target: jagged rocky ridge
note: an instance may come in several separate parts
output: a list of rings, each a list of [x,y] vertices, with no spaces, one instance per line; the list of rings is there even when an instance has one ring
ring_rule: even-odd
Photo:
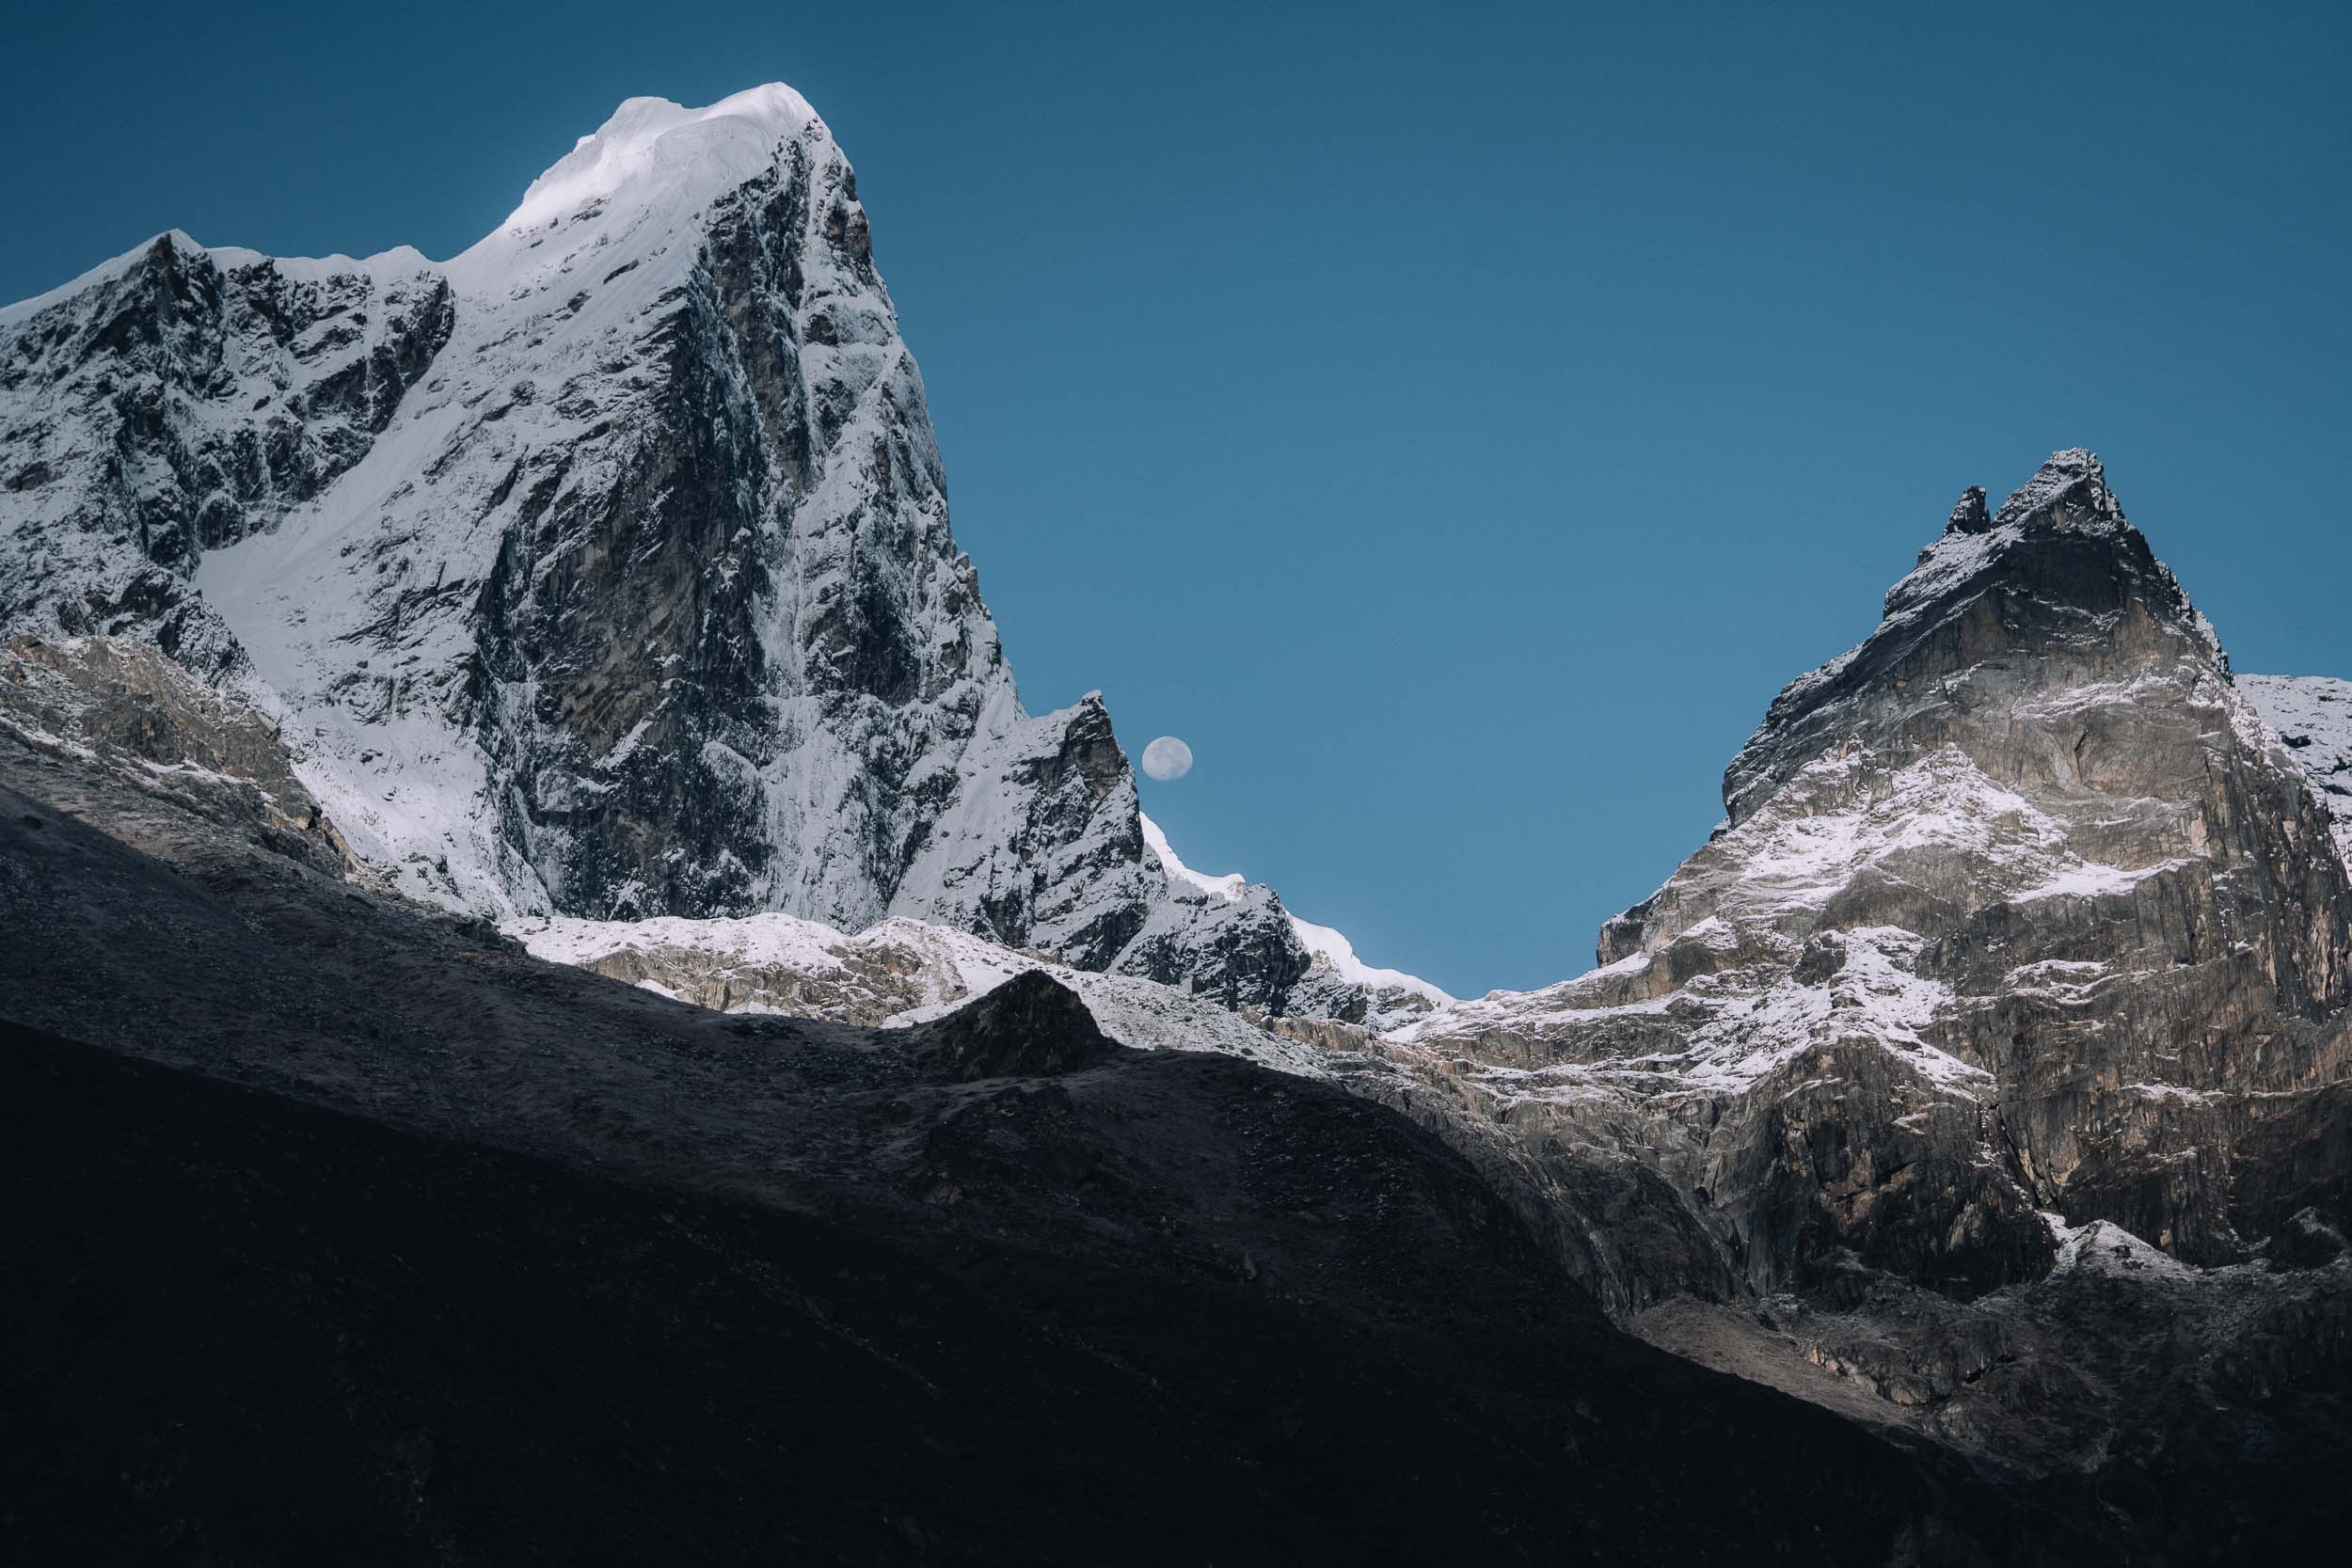
[[[61,646],[24,637],[0,645],[0,731],[40,752],[125,782],[144,793],[176,801],[211,821],[240,828],[260,844],[326,870],[372,879],[370,869],[354,858],[317,801],[295,776],[274,727],[246,705],[201,684],[151,644],[85,638]]]
[[[1440,1008],[1398,1037],[1525,1146],[1644,1147],[1642,1224],[1592,1228],[1590,1266],[1631,1302],[1688,1289],[1803,1285],[1849,1258],[1967,1292],[2042,1275],[2055,1249],[2045,1213],[2115,1223],[2187,1260],[2241,1259],[2300,1206],[2276,1167],[2345,1077],[2352,1029],[2352,897],[2323,812],[2288,752],[2235,686],[2213,633],[2119,507],[2094,457],[2060,451],[1995,514],[1972,491],[1915,570],[1890,592],[1880,628],[1854,650],[1788,687],[1725,774],[1726,824],[1659,892],[1603,929],[1597,971],[1556,988]]]
[[[282,260],[167,234],[47,295],[0,311],[0,634],[147,641],[279,723],[299,772],[358,853],[417,896],[494,916],[729,916],[773,910],[854,932],[891,915],[930,921],[1071,962],[1196,988],[1232,1005],[1360,1019],[1378,1004],[1324,975],[1268,890],[1220,902],[1170,880],[1145,844],[1132,775],[1098,695],[1042,717],[1023,710],[970,560],[956,548],[921,382],[878,271],[852,170],[822,120],[789,88],[771,85],[700,110],[637,98],[537,180],[499,230],[447,263],[403,249],[366,259]]]
[[[2351,1183],[2343,682],[2240,677],[2083,451],[2061,451],[1997,511],[1971,490],[1858,648],[1787,689],[1724,776],[1725,824],[1657,894],[1604,928],[1595,972],[1545,990],[1458,1002],[1360,966],[1260,888],[1190,872],[1150,827],[1101,702],[1026,717],[946,518],[936,451],[837,149],[796,97],[766,88],[700,112],[638,100],[539,182],[509,225],[461,258],[284,262],[169,237],[0,318],[0,611],[16,633],[0,715],[33,748],[308,861],[516,922],[540,951],[707,1005],[926,1027],[958,1002],[1051,965],[1122,1042],[1206,1046],[1382,1100],[1441,1134],[1616,1317],[1684,1354],[2034,1475],[2089,1472],[2113,1510],[2240,1530],[2271,1493],[2215,1491],[2267,1443],[2344,1454]]]

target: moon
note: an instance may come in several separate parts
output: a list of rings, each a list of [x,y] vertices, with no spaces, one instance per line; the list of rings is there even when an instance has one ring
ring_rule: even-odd
[[[1188,745],[1182,739],[1171,736],[1162,736],[1152,739],[1144,750],[1141,761],[1142,770],[1154,781],[1168,782],[1183,778],[1193,767],[1193,754]]]

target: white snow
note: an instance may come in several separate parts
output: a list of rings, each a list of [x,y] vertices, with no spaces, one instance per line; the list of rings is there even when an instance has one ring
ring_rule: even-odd
[[[1193,870],[1183,862],[1173,849],[1161,828],[1147,815],[1140,815],[1140,822],[1146,845],[1170,879],[1208,895],[1230,902],[1241,899],[1248,879],[1240,873],[1214,876]]]
[[[1579,1059],[1534,1069],[1482,1069],[1475,1082],[1498,1098],[1566,1101],[1616,1091],[1643,1096],[1741,1095],[1819,1047],[1856,1042],[1878,1046],[1900,1059],[1935,1091],[1968,1101],[1991,1082],[1991,1073],[1939,1048],[1931,1037],[1937,1022],[1955,1003],[1949,989],[1915,973],[1922,939],[1899,927],[1872,927],[1839,931],[1844,962],[1824,983],[1807,984],[1787,971],[1758,986],[1745,974],[1706,975],[1667,995],[1614,1006],[1579,1005],[1593,975],[1529,994],[1503,992],[1440,1009],[1385,1037],[1397,1044],[1445,1050],[1491,1032],[1589,1052]]]
[[[1399,970],[1368,965],[1359,958],[1349,940],[1336,929],[1309,922],[1294,914],[1289,917],[1291,927],[1308,951],[1327,962],[1341,979],[1370,990],[1403,990],[1441,1006],[1456,1000],[1434,985]]]
[[[1425,1000],[1433,1006],[1443,1006],[1456,1000],[1438,988],[1406,972],[1366,964],[1357,955],[1349,939],[1334,928],[1309,922],[1295,914],[1286,914],[1292,929],[1307,951],[1321,959],[1340,979],[1371,991],[1399,990]],[[1192,870],[1175,852],[1163,831],[1147,814],[1140,817],[1146,845],[1171,880],[1229,903],[1241,900],[1250,884],[1240,872],[1215,876]]]
[[[2058,1213],[2045,1212],[2043,1215],[2060,1247],[2054,1268],[2060,1272],[2078,1270],[2115,1276],[2177,1282],[2194,1279],[2199,1272],[2110,1221],[2095,1220],[2080,1227],[2069,1226]]]
[[[818,116],[798,93],[779,82],[751,88],[700,109],[653,96],[627,99],[596,132],[580,138],[572,150],[534,180],[502,230],[516,233],[568,217],[595,202],[618,198],[650,183],[675,186],[684,201],[702,204],[771,167],[779,144],[801,134]]]
[[[2186,857],[2175,857],[2145,867],[2130,868],[2076,861],[2042,881],[2011,895],[2011,902],[2023,903],[2056,897],[2089,898],[2128,893],[2149,879],[2196,863]]]
[[[780,993],[796,975],[850,979],[858,966],[878,968],[913,984],[924,1000],[885,1019],[883,1028],[905,1027],[946,1015],[1021,974],[1040,970],[1078,993],[1107,1037],[1136,1049],[1216,1051],[1296,1075],[1327,1076],[1336,1058],[1328,1052],[1275,1034],[1206,998],[1138,977],[1084,972],[997,945],[948,927],[897,917],[854,934],[783,913],[767,912],[736,919],[658,918],[628,923],[563,918],[511,921],[505,928],[539,958],[585,965],[629,948],[658,963],[666,952],[723,959],[745,995],[730,1011],[773,1012],[756,994],[763,986]],[[790,1010],[821,1014],[821,1009],[801,1006]]]
[[[2334,839],[2345,866],[2352,870],[2352,681],[2323,676],[2239,675],[2235,681],[2239,690],[2254,707],[2270,735],[2276,738],[2309,781],[2319,802],[2332,816]]]

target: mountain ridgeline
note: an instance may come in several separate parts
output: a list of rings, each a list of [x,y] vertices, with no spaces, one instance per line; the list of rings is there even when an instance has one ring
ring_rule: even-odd
[[[853,1402],[868,1354],[915,1379],[926,1453],[988,1452],[998,1438],[933,1395],[1007,1344],[1080,1445],[1174,1433],[1185,1485],[1236,1491],[1293,1558],[1318,1538],[1597,1560],[1738,1560],[1755,1540],[1846,1562],[2230,1561],[2304,1549],[2340,1526],[2352,1438],[2352,683],[2241,674],[2084,449],[2058,451],[2002,503],[1967,490],[1852,650],[1785,688],[1724,774],[1724,822],[1648,898],[1604,925],[1591,972],[1541,990],[1458,1001],[1293,916],[1271,889],[1188,869],[1148,818],[1103,702],[1027,714],[949,518],[938,449],[845,157],[804,101],[769,86],[700,110],[638,98],[533,183],[509,221],[460,257],[279,260],[167,235],[0,318],[0,911],[18,947],[26,1083],[97,1125],[117,1101],[175,1141],[173,1071],[243,1086],[216,1106],[253,1145],[337,1146],[342,1117],[470,1148],[514,1226],[620,1227],[617,1300],[695,1359],[746,1354],[722,1330],[680,1329],[668,1291],[736,1303],[717,1233],[772,1259],[755,1310],[818,1323],[819,1360],[753,1358],[780,1388],[813,1367]],[[503,1528],[433,1488],[381,1389],[354,1405],[367,1503],[444,1561]],[[306,1226],[376,1178],[329,1164],[236,1193],[223,1244],[265,1253],[290,1312],[339,1346],[360,1321],[310,1297],[310,1243],[256,1243],[294,1182]],[[957,1560],[930,1524],[886,1497],[846,1506],[824,1538],[859,1559]],[[1344,1418],[1371,1364],[1452,1434],[1429,1450]],[[710,1417],[646,1385],[671,1445],[790,1443],[760,1409]],[[1286,1348],[1238,1384],[1168,1325],[1170,1303]],[[950,1512],[972,1560],[1025,1559],[993,1492],[941,1481]],[[1780,1457],[1828,1443],[1871,1481],[1869,1506],[1839,1517]],[[1104,1493],[1038,1522],[1079,1560],[1142,1494]],[[449,1188],[438,1146],[361,1143],[403,1191]],[[809,1244],[874,1288],[835,1318],[790,1259]],[[487,1265],[458,1249],[398,1288],[446,1312]],[[87,1157],[108,1193],[186,1158],[177,1142]],[[1402,1467],[1469,1512],[1395,1512],[1361,1466]],[[1155,1492],[1174,1557],[1248,1560]],[[1692,1497],[1754,1465],[1719,1537],[1681,1517]],[[964,1304],[958,1339],[910,1330],[905,1291]],[[732,1481],[708,1504],[726,1529],[767,1529]],[[643,1482],[642,1467],[589,1433],[575,1458]],[[639,1192],[693,1195],[686,1231]],[[90,1069],[87,1045],[162,1066]],[[160,1513],[159,1539],[219,1529]],[[1502,1360],[1463,1354],[1490,1323]]]
[[[1366,998],[1318,969],[1272,894],[1209,901],[1170,881],[1145,845],[1131,768],[1097,696],[1039,718],[1024,712],[970,560],[956,547],[921,381],[878,271],[853,173],[822,120],[788,87],[763,87],[702,110],[635,99],[538,180],[501,229],[445,264],[402,249],[364,260],[284,261],[167,234],[51,294],[0,312],[0,424],[8,529],[0,545],[0,634],[143,640],[270,715],[352,847],[416,896],[489,915],[710,916],[776,911],[853,930],[898,914],[1210,992],[1233,1005],[1361,1018]]]

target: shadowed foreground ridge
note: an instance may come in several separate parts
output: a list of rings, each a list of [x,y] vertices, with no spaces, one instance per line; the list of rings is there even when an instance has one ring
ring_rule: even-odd
[[[24,1219],[0,1299],[11,1466],[4,1507],[19,1541],[83,1560],[740,1560],[776,1554],[845,1561],[1294,1560],[1328,1552],[1379,1561],[1478,1555],[1597,1561],[1754,1560],[1756,1551],[1994,1561],[2015,1528],[1967,1476],[1771,1391],[1693,1369],[1613,1330],[1466,1165],[1388,1111],[1219,1054],[1092,1050],[1056,1077],[966,1080],[973,1061],[1024,1050],[1035,1016],[1077,1022],[1041,983],[942,1029],[966,1048],[947,1070],[897,1041],[821,1025],[739,1022],[518,957],[481,935],[374,902],[174,805],[73,780],[84,811],[108,801],[176,870],[11,790],[0,826],[0,919],[55,1015],[76,1010],[114,1053],[12,1023],[0,1054],[0,1157]],[[402,972],[416,985],[403,1014],[381,1007],[379,977]],[[300,976],[295,991],[256,994],[255,975]],[[125,927],[170,930],[170,942],[107,941]]]

